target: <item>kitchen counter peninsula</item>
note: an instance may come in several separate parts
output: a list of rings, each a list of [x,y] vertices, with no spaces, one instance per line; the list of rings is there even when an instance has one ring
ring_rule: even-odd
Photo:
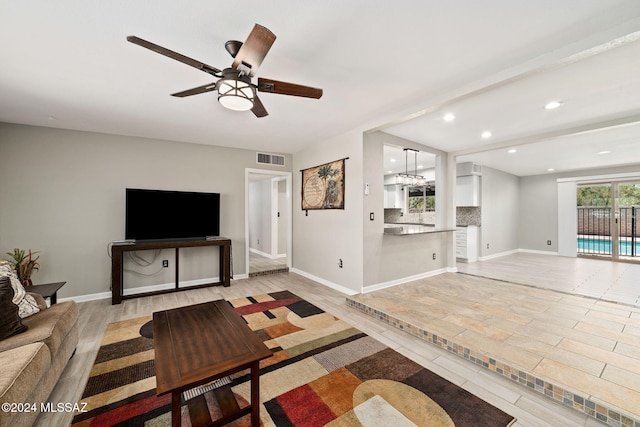
[[[411,235],[420,234],[439,233],[456,231],[456,228],[449,228],[435,227],[435,225],[418,223],[384,223],[384,234],[389,235]]]

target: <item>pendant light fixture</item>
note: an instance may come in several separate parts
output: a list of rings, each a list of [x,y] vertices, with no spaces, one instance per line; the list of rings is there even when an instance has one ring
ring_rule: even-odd
[[[396,174],[396,183],[405,186],[425,186],[427,183],[427,179],[423,176],[417,174],[417,158],[418,150],[408,148],[404,148],[405,154],[405,174]],[[409,151],[414,152],[414,163],[415,167],[414,174],[408,174],[408,155]]]

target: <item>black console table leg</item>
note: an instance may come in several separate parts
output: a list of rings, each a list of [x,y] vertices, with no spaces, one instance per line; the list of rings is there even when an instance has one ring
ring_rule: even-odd
[[[175,250],[175,289],[179,289],[179,248],[176,247]]]

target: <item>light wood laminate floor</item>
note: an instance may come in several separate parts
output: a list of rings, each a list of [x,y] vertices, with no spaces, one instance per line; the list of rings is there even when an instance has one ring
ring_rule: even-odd
[[[171,294],[127,300],[120,305],[110,306],[110,300],[101,300],[81,303],[79,322],[81,338],[75,355],[70,362],[49,399],[50,402],[81,402],[81,395],[105,330],[108,323],[151,314],[156,311],[223,298],[233,298],[283,290],[289,290],[327,311],[357,327],[366,333],[436,373],[466,389],[517,418],[516,426],[596,426],[601,424],[585,415],[556,403],[541,395],[439,348],[350,308],[345,303],[345,295],[293,273],[283,273],[233,281],[229,288],[217,287],[185,291]],[[70,414],[42,414],[36,423],[40,426],[68,426],[72,418]]]

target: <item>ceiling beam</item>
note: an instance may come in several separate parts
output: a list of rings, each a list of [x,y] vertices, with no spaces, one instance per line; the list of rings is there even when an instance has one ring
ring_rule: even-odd
[[[459,156],[479,153],[531,144],[557,138],[607,130],[623,126],[634,125],[640,123],[640,110],[627,115],[610,118],[596,122],[588,122],[544,132],[519,138],[509,139],[489,144],[452,152],[453,156]]]

